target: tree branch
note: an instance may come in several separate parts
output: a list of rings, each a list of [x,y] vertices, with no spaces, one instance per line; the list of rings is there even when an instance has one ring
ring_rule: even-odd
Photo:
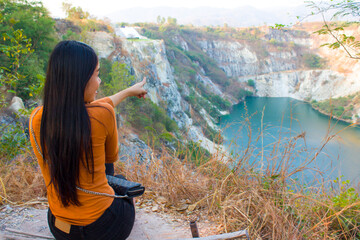
[[[323,12],[320,14],[322,14],[322,18],[323,18],[324,25],[329,34],[335,39],[337,43],[339,43],[346,52],[350,58],[359,60],[360,58],[360,57],[357,57],[350,53],[350,52],[347,48],[343,43],[342,40],[341,42],[337,36],[336,37],[332,30],[327,23],[324,16]]]

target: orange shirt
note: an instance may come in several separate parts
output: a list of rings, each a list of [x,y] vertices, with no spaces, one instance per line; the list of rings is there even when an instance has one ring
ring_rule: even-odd
[[[110,98],[103,98],[86,105],[88,113],[90,117],[92,145],[94,162],[94,179],[92,182],[92,176],[84,166],[80,163],[80,187],[84,189],[103,193],[114,194],[113,190],[108,184],[105,172],[105,163],[114,163],[118,158],[118,135],[113,103]],[[50,186],[50,173],[47,165],[44,166],[42,158],[36,147],[33,137],[30,130],[30,137],[31,143],[41,169],[47,188],[47,195],[50,209],[56,218],[74,225],[85,226],[97,220],[112,203],[114,199],[110,197],[100,196],[90,194],[77,190],[78,198],[81,206],[71,205],[64,207],[52,184]],[[37,143],[41,150],[40,141],[40,128],[43,108],[39,107],[40,109],[33,118],[32,125]],[[35,109],[30,116],[32,117],[37,109]]]

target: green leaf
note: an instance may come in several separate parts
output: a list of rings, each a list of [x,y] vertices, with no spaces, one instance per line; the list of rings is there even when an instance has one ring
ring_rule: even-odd
[[[275,175],[270,176],[271,179],[274,180],[276,179],[281,175],[279,174]]]
[[[336,42],[331,44],[330,43],[329,48],[336,49],[340,47],[340,43],[338,42]]]
[[[151,131],[155,133],[156,133],[156,131],[153,127],[149,126],[147,126],[143,128],[146,130]]]
[[[342,27],[338,27],[332,30],[337,31],[343,30],[342,31],[345,29]]]
[[[159,137],[169,142],[173,141],[174,139],[173,134],[172,136],[169,132],[165,132],[161,134],[160,133]]]

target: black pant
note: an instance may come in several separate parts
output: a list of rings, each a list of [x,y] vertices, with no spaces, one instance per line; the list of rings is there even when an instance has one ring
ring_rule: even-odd
[[[112,163],[105,163],[105,171],[106,175],[109,175],[113,176],[114,174],[114,164]]]
[[[135,218],[135,211],[134,206],[131,199],[119,199],[114,199],[114,200],[111,206],[103,213],[101,217],[94,222],[86,226],[78,226],[72,225],[69,234],[65,233],[54,226],[55,218],[49,208],[48,213],[48,223],[52,234],[57,240],[62,239],[79,239],[99,240],[104,239],[108,240],[112,239],[116,240],[125,239],[129,236],[134,224]]]

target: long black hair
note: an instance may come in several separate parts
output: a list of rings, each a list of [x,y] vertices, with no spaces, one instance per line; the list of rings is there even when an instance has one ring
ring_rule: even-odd
[[[91,47],[83,43],[75,41],[63,41],[58,43],[51,54],[48,64],[45,86],[44,87],[43,110],[40,134],[41,143],[44,159],[44,164],[47,164],[50,172],[51,180],[49,184],[53,184],[64,206],[68,206],[71,204],[80,205],[77,194],[76,187],[79,183],[79,175],[80,163],[82,163],[93,176],[94,164],[92,149],[90,119],[84,101],[84,93],[86,85],[96,68],[98,63],[98,57]]]

